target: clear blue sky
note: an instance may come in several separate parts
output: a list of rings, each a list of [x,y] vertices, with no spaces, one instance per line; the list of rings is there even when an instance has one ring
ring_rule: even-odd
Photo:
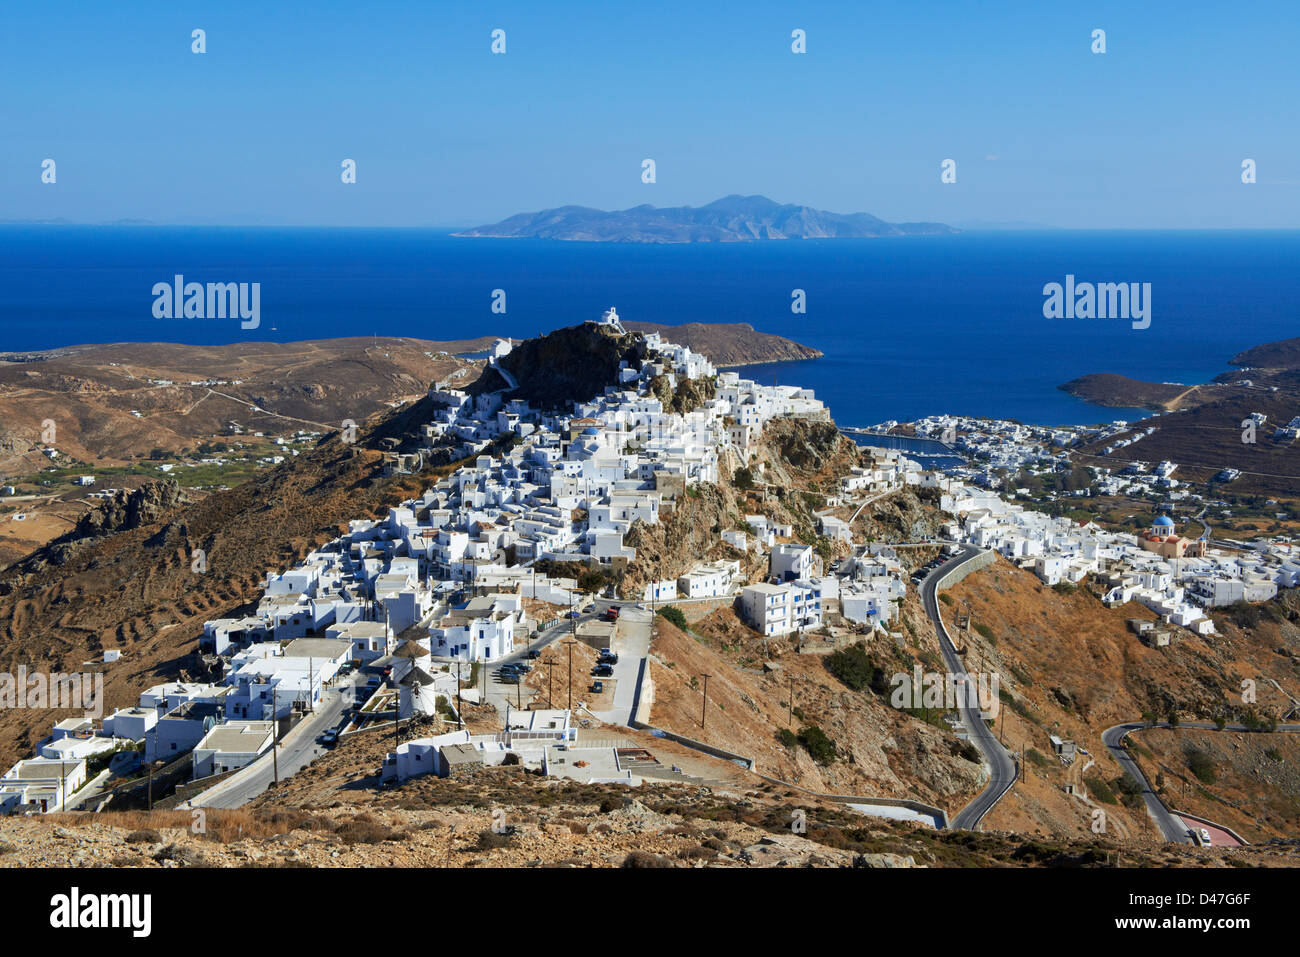
[[[84,223],[137,217],[169,223],[437,226],[476,224],[567,202],[609,208],[705,203],[728,193],[756,193],[842,212],[869,211],[890,220],[1022,221],[1072,227],[1300,227],[1299,8],[1294,0],[1233,5],[1207,2],[860,2],[839,4],[581,3],[315,2],[293,12],[274,3],[94,2],[6,4],[0,45],[0,220],[62,218]],[[1247,156],[1258,161],[1258,183],[1240,183],[1240,163]],[[658,183],[642,184],[639,164],[648,156],[657,162]],[[358,161],[358,184],[339,183],[342,159]],[[207,30],[207,54],[190,53],[191,29]],[[957,160],[957,184],[939,183],[944,158]],[[490,54],[490,31],[507,32],[507,54]],[[807,30],[807,54],[790,52],[792,29]],[[58,183],[40,183],[40,163],[56,159]],[[1106,30],[1107,53],[1089,52],[1094,28]]]

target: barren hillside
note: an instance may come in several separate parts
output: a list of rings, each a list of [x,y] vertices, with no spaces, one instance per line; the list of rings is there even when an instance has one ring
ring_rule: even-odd
[[[1241,679],[1249,677],[1258,682],[1258,711],[1276,713],[1290,704],[1263,679],[1271,676],[1293,694],[1300,690],[1299,632],[1284,614],[1246,629],[1219,615],[1220,636],[1205,639],[1180,629],[1171,645],[1160,649],[1144,646],[1125,624],[1129,618],[1151,619],[1153,613],[1135,604],[1109,610],[1086,586],[1064,592],[1048,587],[1033,575],[1000,559],[993,567],[972,574],[950,590],[951,603],[941,602],[951,632],[967,649],[966,670],[998,674],[1003,694],[999,728],[1008,746],[1029,755],[1030,782],[1018,785],[990,815],[989,826],[1050,833],[1082,833],[1089,825],[1089,808],[1063,795],[1065,783],[1101,780],[1114,792],[1122,773],[1099,740],[1103,729],[1150,714],[1162,717],[1176,711],[1183,719],[1207,719],[1242,714]],[[1089,755],[1067,769],[1053,754],[1048,735],[1077,741],[1096,763],[1088,772],[1080,772]],[[1146,832],[1145,815],[1118,804],[1105,807],[1136,835]],[[960,631],[954,623],[957,615],[970,615],[970,631]],[[1046,761],[1034,760],[1031,749]]]

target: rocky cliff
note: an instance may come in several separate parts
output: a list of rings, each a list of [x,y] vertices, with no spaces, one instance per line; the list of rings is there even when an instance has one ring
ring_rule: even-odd
[[[555,331],[520,343],[498,363],[514,381],[514,386],[495,368],[489,366],[467,390],[472,395],[505,390],[506,397],[524,399],[536,408],[550,409],[561,408],[575,401],[585,401],[601,394],[607,386],[618,384],[619,363],[626,361],[635,367],[649,355],[649,350],[640,334],[619,334],[607,326],[589,322]]]

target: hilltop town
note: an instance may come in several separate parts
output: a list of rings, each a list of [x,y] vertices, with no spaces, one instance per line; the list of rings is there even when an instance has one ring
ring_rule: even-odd
[[[1144,527],[1131,531],[1045,509],[1042,478],[1077,473],[1070,449],[1123,433],[1126,423],[1089,430],[1046,429],[948,416],[909,424],[907,436],[935,436],[940,453],[885,447],[898,422],[846,439],[811,390],[760,385],[657,333],[628,330],[612,307],[601,318],[520,343],[491,342],[472,382],[435,382],[421,398],[360,431],[324,434],[316,445],[340,462],[363,459],[384,482],[416,492],[372,517],[353,516],[291,563],[264,570],[253,601],[203,624],[186,676],[152,683],[109,713],[62,719],[0,778],[0,808],[13,814],[137,807],[236,808],[281,792],[329,754],[369,753],[374,764],[351,771],[383,790],[429,776],[467,781],[486,769],[516,767],[582,786],[685,787],[723,792],[776,782],[825,800],[828,786],[861,817],[938,829],[973,826],[1005,797],[1026,768],[988,729],[1005,697],[971,670],[964,688],[956,623],[943,620],[944,591],[1000,562],[1059,592],[1089,584],[1104,609],[1147,609],[1132,638],[1154,648],[1217,637],[1216,613],[1269,600],[1300,581],[1300,563],[1289,541],[1225,542],[1179,534],[1171,516],[1174,466],[1124,477],[1084,469],[1069,497],[1149,490],[1162,504]],[[943,673],[944,695],[922,701],[922,667]],[[1214,714],[1226,723],[1241,719],[1225,682]],[[100,669],[121,670],[132,649],[104,647]],[[822,701],[846,688],[868,698],[828,711]],[[866,741],[879,734],[908,752],[870,755]],[[1051,735],[1064,767],[1086,746]],[[709,657],[686,675],[675,671],[703,648]],[[826,661],[821,675],[805,666],[806,650]],[[905,684],[907,702],[884,703]],[[754,712],[748,723],[725,704]]]

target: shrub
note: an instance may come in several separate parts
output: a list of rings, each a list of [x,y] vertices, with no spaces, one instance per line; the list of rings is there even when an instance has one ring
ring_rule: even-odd
[[[852,690],[859,691],[869,688],[874,692],[881,695],[886,694],[890,687],[889,676],[875,663],[867,652],[865,643],[857,642],[847,648],[835,651],[825,659],[825,666],[831,674]]]
[[[1211,785],[1215,783],[1216,777],[1214,762],[1210,755],[1202,750],[1196,749],[1189,752],[1187,756],[1187,766],[1194,776],[1204,784]]]
[[[664,868],[673,866],[669,860],[659,855],[643,851],[632,851],[624,859],[621,866],[625,868]]]
[[[480,832],[477,839],[476,845],[479,850],[489,850],[501,848],[510,845],[510,835],[506,833],[499,833],[490,829],[487,829]]]
[[[717,856],[716,852],[702,845],[698,845],[693,847],[684,849],[678,852],[677,857],[684,860],[710,860]]]
[[[1027,760],[1039,767],[1045,767],[1050,765],[1051,761],[1041,752],[1034,748],[1029,748],[1026,754]]]
[[[825,765],[833,762],[836,755],[836,747],[833,741],[817,726],[809,726],[799,732],[798,738],[815,762]]]
[[[684,614],[679,607],[671,605],[658,609],[658,614],[679,629],[684,631],[687,627],[687,622]]]
[[[781,728],[777,733],[777,737],[781,744],[787,748],[795,748],[799,743],[799,738],[794,732],[787,728]]]
[[[1115,788],[1126,805],[1135,806],[1140,798],[1142,787],[1133,775],[1127,771],[1115,781]]]
[[[363,814],[348,820],[337,821],[334,825],[334,832],[344,844],[377,844],[389,840],[399,840],[401,833]]]
[[[1084,777],[1084,783],[1089,793],[1094,799],[1107,804],[1118,804],[1117,799],[1108,784],[1102,778],[1095,776]]]
[[[996,639],[994,633],[990,627],[983,623],[978,623],[973,626],[976,632],[987,640],[996,642]]]
[[[939,600],[945,604],[951,606],[953,605],[955,601],[949,593],[945,592],[941,592],[938,596]]]
[[[158,831],[154,829],[142,829],[131,832],[125,839],[125,843],[162,843],[162,837]]]

